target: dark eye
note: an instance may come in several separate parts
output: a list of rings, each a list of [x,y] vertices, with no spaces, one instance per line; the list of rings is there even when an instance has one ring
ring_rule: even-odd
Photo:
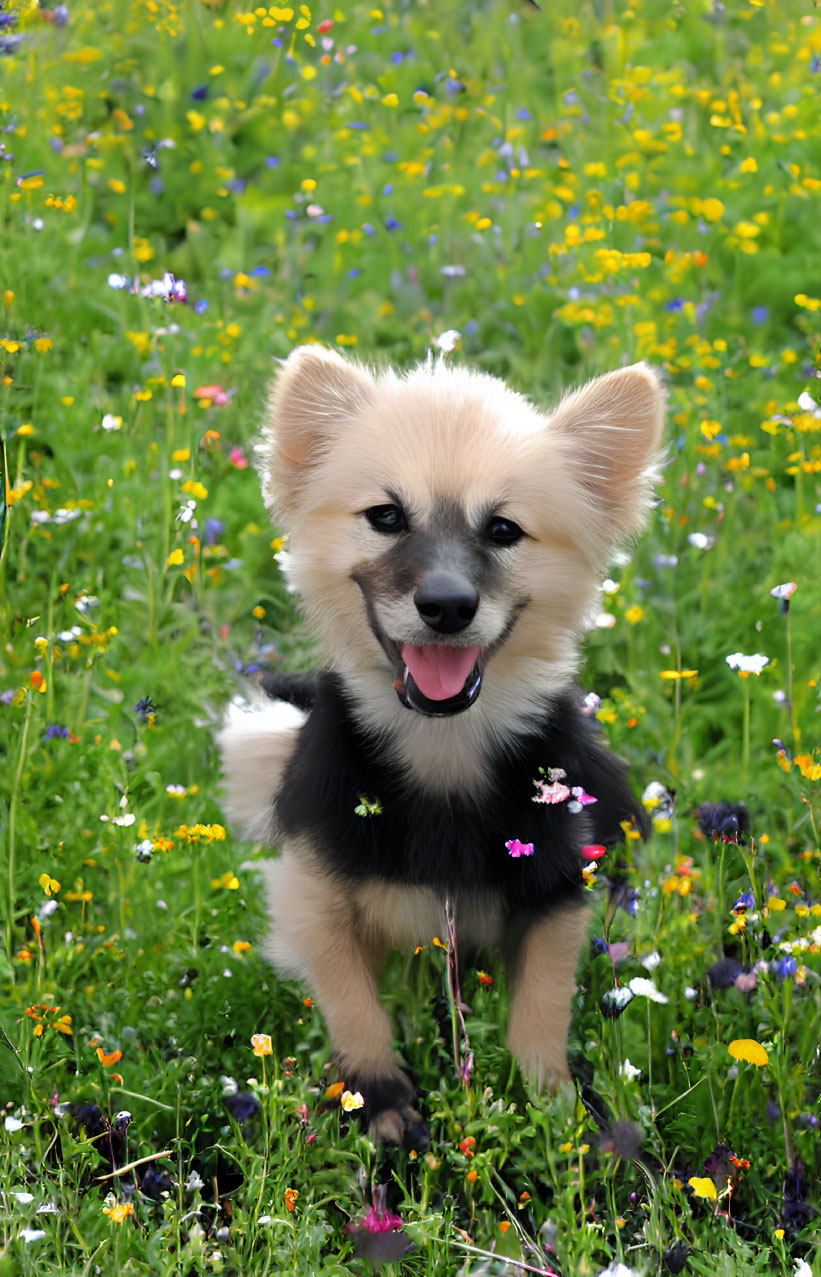
[[[504,546],[513,545],[526,535],[522,528],[511,520],[499,517],[493,517],[488,521],[483,535],[495,545]]]
[[[375,530],[385,533],[398,533],[406,531],[408,526],[405,514],[401,507],[391,504],[385,504],[372,507],[364,511],[365,517]]]

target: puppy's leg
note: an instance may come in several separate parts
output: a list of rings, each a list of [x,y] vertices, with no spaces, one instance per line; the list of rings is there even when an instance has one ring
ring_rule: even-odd
[[[384,946],[374,932],[366,928],[349,894],[340,883],[323,872],[305,839],[287,844],[280,859],[265,865],[272,930],[266,950],[277,969],[304,979],[325,1019],[337,1063],[347,1088],[364,1094],[370,1136],[385,1143],[426,1142],[422,1118],[414,1108],[415,1091],[406,1073],[395,1061],[391,1023],[378,997],[378,976],[384,957]]]
[[[567,1043],[576,970],[580,954],[588,934],[591,912],[585,904],[565,905],[547,916],[530,923],[511,955],[510,967],[513,987],[508,1032],[508,1046],[519,1062],[526,1076],[538,1086],[554,1089],[568,1080]],[[518,919],[512,919],[509,935],[515,936]]]

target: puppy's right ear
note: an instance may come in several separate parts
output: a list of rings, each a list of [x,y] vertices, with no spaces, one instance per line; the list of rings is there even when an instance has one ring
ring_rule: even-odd
[[[306,345],[295,349],[283,364],[271,388],[267,416],[257,451],[265,504],[274,518],[287,524],[312,468],[322,456],[347,420],[368,403],[375,383],[367,370],[331,350],[315,345]]]

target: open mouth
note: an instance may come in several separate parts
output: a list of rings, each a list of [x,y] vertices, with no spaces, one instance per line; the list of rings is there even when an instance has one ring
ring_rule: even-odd
[[[394,687],[401,701],[406,707],[430,716],[446,716],[464,711],[472,705],[478,697],[482,681],[482,671],[479,666],[480,646],[459,647],[442,644],[432,643],[421,646],[403,644],[400,653],[404,668],[394,682]]]

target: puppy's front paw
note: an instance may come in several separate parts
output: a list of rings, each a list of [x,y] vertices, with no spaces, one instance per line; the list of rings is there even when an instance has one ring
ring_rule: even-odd
[[[371,1139],[384,1144],[403,1145],[407,1148],[424,1148],[429,1142],[429,1133],[422,1117],[415,1107],[417,1092],[405,1071],[398,1069],[387,1077],[361,1079],[356,1086],[365,1100],[365,1118],[368,1124],[368,1133]]]
[[[508,1047],[519,1063],[523,1073],[529,1082],[540,1090],[557,1091],[571,1081],[566,1052],[566,1045],[564,1041],[554,1042],[535,1041],[533,1033],[517,1033],[512,1026],[508,1034]]]

